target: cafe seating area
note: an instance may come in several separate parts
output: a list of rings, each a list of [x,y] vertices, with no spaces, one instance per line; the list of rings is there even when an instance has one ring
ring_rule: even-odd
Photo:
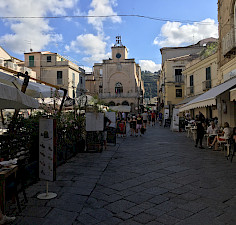
[[[223,140],[221,141],[218,134],[208,134],[206,128],[204,132],[205,132],[203,140],[203,145],[204,145],[206,150],[208,150],[208,148],[210,148],[209,144],[210,140],[214,140],[214,139],[217,135],[217,141],[216,145],[211,149],[214,151],[216,151],[223,152],[224,156],[228,156],[230,151],[233,147],[233,145],[230,140],[230,139]],[[192,138],[194,145],[197,137],[197,128],[195,124],[193,123],[188,123],[185,127],[186,136],[191,139]],[[219,130],[223,130],[223,128],[219,128]]]

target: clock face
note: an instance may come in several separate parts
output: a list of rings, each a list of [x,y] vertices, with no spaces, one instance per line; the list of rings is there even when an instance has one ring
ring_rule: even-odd
[[[120,52],[119,54],[118,52],[116,55],[116,58],[120,58],[121,56]]]

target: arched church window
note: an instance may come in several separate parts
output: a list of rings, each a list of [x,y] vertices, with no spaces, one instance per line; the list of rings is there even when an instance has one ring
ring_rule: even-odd
[[[119,82],[118,81],[115,85],[115,93],[118,94],[123,93],[123,85]]]

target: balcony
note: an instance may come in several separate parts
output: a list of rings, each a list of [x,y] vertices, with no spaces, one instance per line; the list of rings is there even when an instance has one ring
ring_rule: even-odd
[[[230,55],[233,50],[235,50],[236,46],[235,37],[235,30],[233,29],[231,29],[230,32],[227,33],[222,39],[222,52],[224,56]]]
[[[138,98],[139,96],[139,94],[137,93],[100,93],[99,96],[99,98],[103,99],[110,98]]]
[[[187,95],[191,95],[194,94],[194,86],[189,86],[191,87],[187,87]]]
[[[207,80],[202,82],[203,91],[205,91],[211,89],[212,85],[211,84],[211,80]]]
[[[175,75],[175,83],[183,83],[184,81],[184,76],[182,75]]]

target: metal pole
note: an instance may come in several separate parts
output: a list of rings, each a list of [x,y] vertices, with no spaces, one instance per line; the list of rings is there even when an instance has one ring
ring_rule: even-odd
[[[46,181],[46,198],[48,195],[48,181]]]

